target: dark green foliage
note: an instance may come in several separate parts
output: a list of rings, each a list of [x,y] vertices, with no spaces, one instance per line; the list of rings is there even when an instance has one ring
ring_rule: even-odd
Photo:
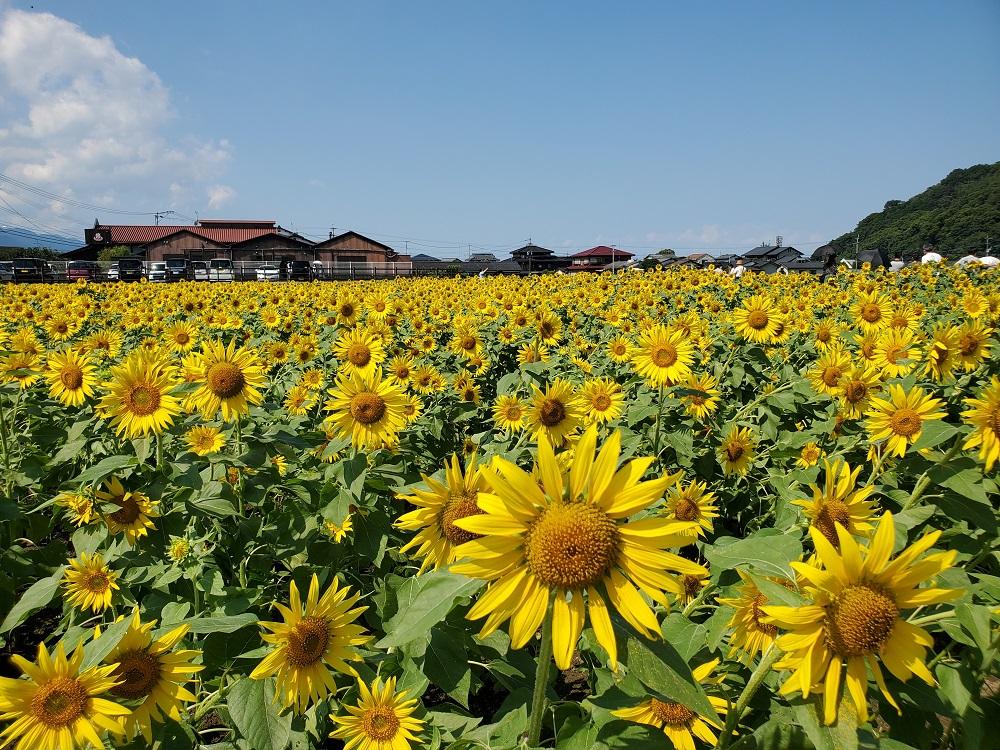
[[[18,258],[39,258],[47,260],[62,259],[63,255],[59,252],[50,248],[36,247],[27,248],[21,247],[0,247],[0,261],[6,261]]]
[[[900,252],[905,260],[919,259],[924,244],[935,245],[935,250],[947,258],[958,258],[970,253],[983,254],[988,236],[995,247],[1000,241],[1000,162],[953,170],[944,180],[906,201],[889,200],[881,212],[870,214],[859,223],[857,230],[860,250],[879,248],[889,258]],[[855,235],[853,230],[831,241],[848,257],[854,257]]]

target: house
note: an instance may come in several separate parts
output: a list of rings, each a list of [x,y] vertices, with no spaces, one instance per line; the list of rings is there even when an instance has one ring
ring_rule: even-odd
[[[419,263],[440,262],[440,259],[437,258],[424,253],[419,253],[412,256],[411,259],[413,263]]]
[[[783,246],[779,237],[774,245],[764,244],[743,254],[744,264],[748,270],[766,273],[773,273],[795,259],[800,258],[804,255],[792,246]]]
[[[348,231],[315,244],[316,260],[336,264],[383,263],[393,263],[411,266],[411,256],[398,254],[392,247],[353,231]]]
[[[630,260],[634,254],[624,250],[606,246],[598,246],[580,252],[571,256],[571,270],[596,270],[613,263]]]
[[[498,262],[498,258],[493,253],[487,252],[476,252],[470,254],[468,262],[475,263],[494,263]]]
[[[555,270],[568,267],[571,262],[570,258],[554,255],[553,251],[533,244],[529,244],[515,250],[511,253],[512,259],[516,261],[522,270],[531,273]]]

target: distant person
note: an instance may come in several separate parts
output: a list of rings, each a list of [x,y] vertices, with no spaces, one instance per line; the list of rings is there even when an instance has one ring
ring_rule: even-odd
[[[736,263],[730,270],[730,274],[736,278],[740,278],[744,274],[746,270],[743,259],[737,259]]]
[[[823,264],[820,279],[821,282],[825,282],[828,277],[837,275],[837,251],[832,245],[828,245],[822,249],[820,258]]]
[[[901,270],[906,266],[905,262],[899,254],[896,254],[890,263],[890,272],[897,272]]]

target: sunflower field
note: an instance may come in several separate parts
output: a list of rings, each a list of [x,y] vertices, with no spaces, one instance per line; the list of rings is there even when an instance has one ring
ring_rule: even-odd
[[[6,285],[0,294],[0,746],[12,750],[95,748],[241,750],[476,748],[652,749],[736,748],[992,748],[1000,746],[1000,556],[996,470],[1000,452],[1000,274],[922,265],[899,273],[845,272],[825,283],[803,274],[741,277],[696,270],[485,278],[416,278],[329,283]]]

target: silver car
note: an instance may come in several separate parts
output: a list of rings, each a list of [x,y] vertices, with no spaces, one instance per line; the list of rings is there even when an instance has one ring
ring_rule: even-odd
[[[278,281],[280,278],[280,270],[277,266],[267,265],[259,266],[256,270],[256,281]]]

